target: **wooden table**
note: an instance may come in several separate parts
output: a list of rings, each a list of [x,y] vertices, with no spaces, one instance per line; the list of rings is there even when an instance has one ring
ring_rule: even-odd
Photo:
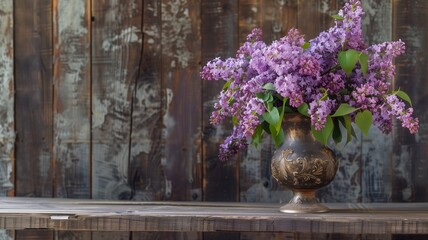
[[[85,231],[150,231],[201,232],[224,231],[289,232],[320,233],[373,234],[428,234],[428,203],[347,204],[325,204],[333,210],[329,213],[317,214],[285,214],[278,211],[278,204],[224,203],[190,202],[140,202],[58,199],[28,198],[0,198],[0,228],[9,230],[28,229],[43,229]]]

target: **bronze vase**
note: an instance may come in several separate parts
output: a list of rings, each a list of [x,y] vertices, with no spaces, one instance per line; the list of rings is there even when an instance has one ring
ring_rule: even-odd
[[[316,140],[311,133],[311,119],[300,114],[285,114],[282,126],[284,130],[285,138],[284,142],[274,153],[271,164],[272,176],[280,183],[293,191],[293,197],[289,203],[280,208],[280,212],[293,213],[311,213],[326,212],[330,210],[318,201],[315,195],[316,190],[329,184],[335,177],[338,167],[339,162],[331,149]]]

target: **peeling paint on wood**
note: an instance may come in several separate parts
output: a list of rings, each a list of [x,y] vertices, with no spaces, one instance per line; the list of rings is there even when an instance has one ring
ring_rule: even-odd
[[[189,37],[193,34],[195,34],[192,30],[192,20],[190,17],[190,6],[187,0],[175,0],[171,1],[162,1],[162,36],[161,40],[162,46],[162,53],[169,57],[169,62],[163,64],[167,64],[171,68],[179,67],[181,68],[185,68],[189,66],[189,62],[193,60],[193,54],[188,42]]]
[[[92,30],[94,34],[92,52],[93,61],[92,70],[93,76],[92,99],[92,111],[94,115],[92,123],[92,197],[100,199],[132,199],[131,187],[128,180],[130,155],[130,142],[132,110],[132,103],[136,80],[138,76],[140,66],[142,42],[141,21],[142,4],[135,1],[97,1],[92,3],[94,21]]]
[[[12,192],[13,192],[14,182],[13,178],[14,158],[14,145],[15,141],[14,120],[14,80],[13,71],[14,67],[13,58],[13,1],[8,0],[0,2],[0,69],[3,69],[0,73],[0,116],[2,120],[0,123],[0,196],[5,196]]]
[[[368,44],[375,44],[380,43],[386,41],[391,41],[392,31],[392,4],[391,0],[367,0],[362,2],[362,6],[365,12],[362,23],[365,40]]]
[[[347,202],[361,202],[361,177],[360,172],[361,166],[361,141],[357,139],[354,139],[346,145],[330,146],[335,152],[340,162],[339,164],[339,168],[333,181],[327,186],[321,189],[317,192],[319,198],[324,202],[336,202],[340,201]],[[357,136],[361,137],[361,133],[355,126],[354,128]]]
[[[162,71],[163,101],[166,105],[164,121],[165,132],[163,134],[165,146],[163,158],[165,163],[165,176],[166,186],[166,195],[168,200],[197,200],[203,197],[195,195],[195,189],[201,188],[201,139],[201,96],[200,92],[201,84],[199,74],[200,52],[193,49],[200,49],[201,38],[200,33],[200,1],[194,0],[179,0],[169,1],[163,0],[161,6],[161,21],[162,57],[162,64],[166,69]]]
[[[362,139],[362,171],[361,175],[362,183],[362,202],[386,202],[390,200],[391,196],[391,186],[390,182],[391,176],[391,169],[390,164],[393,152],[391,135],[386,135],[376,128],[372,128],[369,133],[369,136]]]
[[[54,120],[54,158],[56,162],[56,196],[61,197],[75,197],[86,198],[90,196],[89,168],[90,164],[90,96],[89,39],[89,14],[88,5],[86,0],[78,0],[74,1],[58,0],[54,6],[54,81],[55,85]]]
[[[14,238],[14,236],[13,231],[4,230],[0,230],[0,239],[3,240],[13,240]]]

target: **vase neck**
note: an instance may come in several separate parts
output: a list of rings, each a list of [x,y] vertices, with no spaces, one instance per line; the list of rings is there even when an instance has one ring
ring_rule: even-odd
[[[285,137],[289,140],[302,139],[308,139],[314,140],[314,138],[311,132],[311,121],[309,117],[304,116],[300,114],[285,114],[284,117],[283,121],[282,126],[284,130]]]

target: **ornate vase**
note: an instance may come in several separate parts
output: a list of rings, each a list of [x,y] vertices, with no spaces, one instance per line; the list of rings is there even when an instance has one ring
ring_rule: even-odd
[[[300,114],[286,114],[284,118],[282,126],[284,130],[285,138],[284,142],[274,153],[271,164],[272,176],[280,183],[293,191],[293,197],[289,203],[280,208],[280,212],[293,213],[309,213],[326,212],[330,210],[320,203],[315,196],[315,191],[320,188],[329,184],[335,177],[339,162],[336,157],[333,151],[316,140],[311,133],[311,119]]]

